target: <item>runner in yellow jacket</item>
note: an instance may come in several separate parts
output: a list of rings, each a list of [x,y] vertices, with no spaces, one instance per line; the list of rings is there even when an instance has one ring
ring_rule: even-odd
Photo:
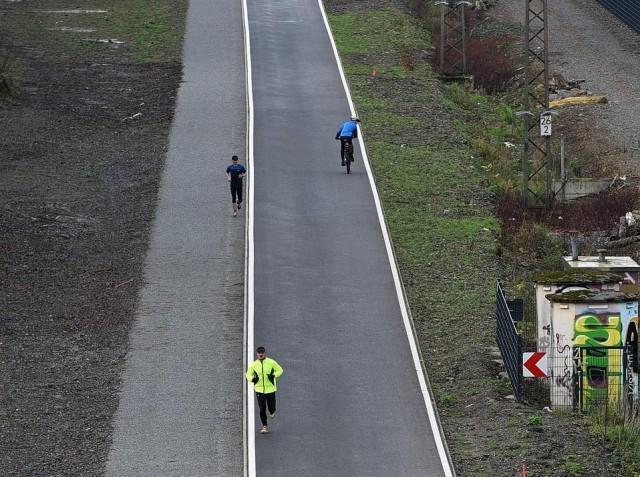
[[[283,369],[275,360],[266,357],[266,349],[261,346],[256,349],[257,358],[249,367],[246,373],[247,380],[253,383],[256,396],[260,412],[260,417],[262,425],[260,433],[268,433],[267,419],[267,415],[266,411],[268,407],[270,417],[275,417],[276,413],[276,400],[277,380],[283,373]]]

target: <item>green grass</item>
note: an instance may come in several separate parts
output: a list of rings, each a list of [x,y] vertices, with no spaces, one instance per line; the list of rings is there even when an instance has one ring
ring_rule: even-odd
[[[106,61],[114,63],[180,62],[187,1],[170,2],[166,0],[96,0],[89,5],[75,3],[68,0],[58,0],[50,2],[36,0],[32,2],[11,4],[3,19],[20,25],[13,30],[21,33],[7,40],[18,46],[25,44],[30,45],[32,54],[49,61],[63,62]],[[108,13],[88,13],[84,14],[44,13],[45,10],[68,10],[72,9],[106,10]],[[93,32],[64,31],[60,28],[79,28],[97,30]],[[125,42],[121,44],[91,41],[109,39]]]
[[[420,25],[420,21],[410,17],[399,10],[391,8],[374,11],[361,11],[336,15],[331,15],[331,27],[335,34],[336,45],[342,55],[361,55],[369,53],[388,55],[398,57],[401,47],[408,46],[416,49],[420,48],[427,49],[429,39]]]
[[[582,460],[576,456],[570,455],[566,455],[562,467],[568,472],[570,476],[575,477],[579,477],[584,475],[584,465],[577,460]]]

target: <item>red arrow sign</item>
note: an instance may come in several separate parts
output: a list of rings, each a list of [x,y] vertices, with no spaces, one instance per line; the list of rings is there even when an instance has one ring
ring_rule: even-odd
[[[542,352],[528,352],[523,354],[523,377],[534,377],[538,378],[547,376],[547,361],[546,354]]]

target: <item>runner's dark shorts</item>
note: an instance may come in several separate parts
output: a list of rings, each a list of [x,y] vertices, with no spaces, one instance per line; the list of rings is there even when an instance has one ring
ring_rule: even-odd
[[[241,180],[237,181],[232,180],[230,183],[230,188],[232,200],[232,203],[238,203],[238,204],[242,203],[242,196],[243,190],[242,185],[243,185]]]

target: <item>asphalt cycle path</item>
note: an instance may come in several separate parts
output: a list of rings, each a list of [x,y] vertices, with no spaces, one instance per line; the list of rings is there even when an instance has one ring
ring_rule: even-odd
[[[437,476],[452,475],[438,449],[439,431],[428,411],[416,368],[369,179],[358,146],[351,176],[339,165],[339,143],[333,139],[339,123],[350,115],[349,105],[318,0],[252,0],[247,2],[255,121],[253,157],[254,335],[253,345],[265,345],[269,354],[285,368],[278,385],[278,417],[270,422],[270,434],[248,436],[255,441],[255,457],[249,451],[249,475],[286,477],[313,476]],[[260,427],[255,408],[255,421],[248,423],[250,435]]]
[[[246,91],[242,5],[236,0],[190,0],[183,54],[183,82],[179,90],[151,239],[145,262],[145,284],[141,294],[122,383],[119,407],[114,420],[114,435],[106,469],[108,477],[174,476],[185,477],[237,476],[243,473],[243,314],[244,221],[242,217],[233,218],[225,170],[232,154],[238,154],[244,161],[246,137]]]

